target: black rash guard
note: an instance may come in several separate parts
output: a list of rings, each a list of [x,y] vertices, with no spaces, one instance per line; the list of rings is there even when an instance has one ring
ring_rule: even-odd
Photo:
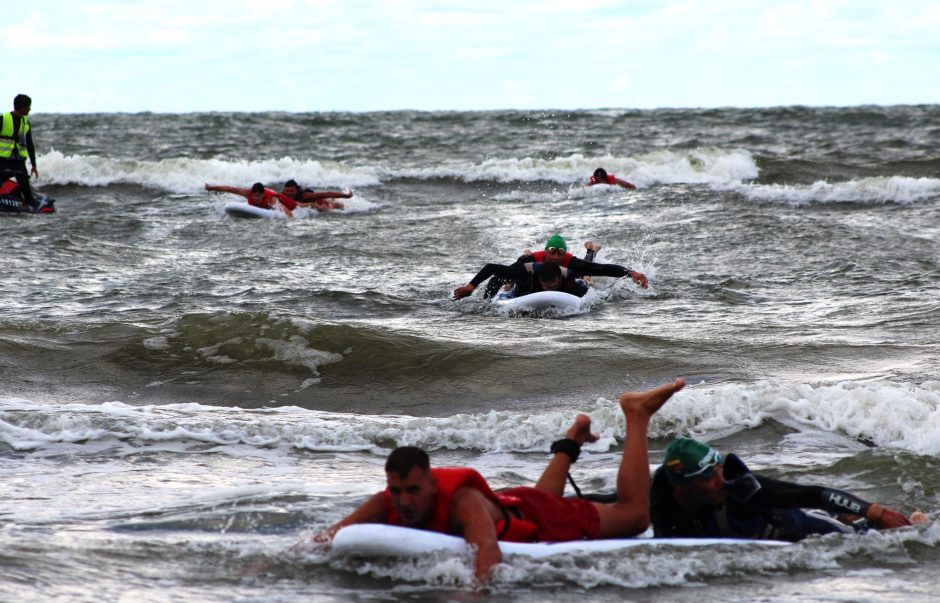
[[[507,284],[513,284],[513,280],[508,278],[497,277],[492,278],[488,281],[484,290],[483,299],[489,299],[494,297],[503,286]],[[515,263],[521,263],[523,264],[536,261],[534,255],[523,255],[518,258]],[[575,291],[565,291],[571,292],[579,297],[583,296],[586,292],[585,288],[575,283],[576,287],[570,287]],[[596,252],[592,249],[587,249],[584,257],[584,261],[593,262]],[[525,290],[531,287],[520,287]]]
[[[475,287],[492,276],[518,281],[524,280],[532,274],[537,274],[543,264],[535,262],[521,263],[517,262],[511,265],[487,264],[469,282]],[[614,264],[604,264],[589,262],[573,257],[567,270],[567,275],[562,279],[575,278],[586,276],[605,276],[618,278],[628,276],[633,270]]]

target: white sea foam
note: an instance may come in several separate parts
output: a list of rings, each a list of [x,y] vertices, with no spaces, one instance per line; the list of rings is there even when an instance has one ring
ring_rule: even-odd
[[[178,158],[155,161],[104,158],[96,156],[66,155],[53,150],[42,157],[46,182],[56,185],[106,186],[116,184],[133,184],[174,193],[190,194],[203,193],[205,183],[251,186],[252,182],[278,183],[294,178],[303,185],[318,188],[350,188],[380,185],[379,170],[371,168],[350,168],[337,164],[328,166],[312,160],[298,160],[288,157],[259,161],[228,161],[216,159],[203,160]]]
[[[522,158],[489,159],[473,165],[436,166],[432,168],[405,169],[395,172],[397,176],[423,179],[447,177],[473,182],[479,181],[514,182],[546,181],[567,184],[584,182],[597,167],[603,166],[607,171],[642,187],[658,184],[735,182],[757,178],[758,170],[754,158],[745,151],[732,151],[705,148],[683,152],[662,151],[631,157],[606,156],[589,158],[579,154],[550,159]]]
[[[303,185],[324,188],[351,188],[376,186],[400,178],[427,179],[452,178],[470,182],[490,181],[499,183],[548,181],[566,185],[581,183],[599,166],[642,187],[658,184],[692,183],[733,183],[757,178],[758,172],[755,160],[748,152],[703,148],[689,151],[659,151],[633,157],[604,156],[588,157],[578,154],[550,159],[527,158],[507,158],[487,159],[479,163],[458,163],[428,167],[349,166],[287,157],[258,161],[177,158],[152,161],[63,154],[54,150],[41,157],[48,183],[59,185],[105,186],[119,184],[132,184],[179,194],[202,194],[206,182],[248,186],[253,182],[278,183],[294,178]]]
[[[296,449],[316,451],[378,451],[389,445],[416,445],[431,449],[468,450],[493,453],[543,451],[568,428],[575,412],[585,412],[592,416],[594,429],[602,438],[586,450],[603,453],[615,446],[625,432],[622,415],[616,402],[601,398],[578,408],[556,409],[540,413],[496,410],[477,414],[461,414],[443,418],[331,413],[292,408],[250,410],[204,406],[194,404],[135,407],[116,402],[99,405],[45,405],[17,399],[0,400],[0,440],[15,449],[54,452],[61,446],[83,446],[94,441],[120,443],[133,439],[135,447],[174,442],[183,450],[206,443],[221,446],[275,447],[287,453]],[[890,384],[782,385],[768,384],[688,387],[675,396],[654,418],[651,428],[652,436],[665,437],[691,434],[708,439],[755,427],[772,418],[801,431],[838,433],[872,442],[877,445],[922,454],[940,454],[940,382],[928,382],[919,386]]]
[[[809,185],[764,185],[735,183],[724,188],[738,193],[751,201],[798,206],[817,204],[853,203],[860,204],[883,204],[888,203],[909,204],[933,198],[940,198],[940,179],[893,176],[891,177],[874,177],[835,183],[819,181]]]

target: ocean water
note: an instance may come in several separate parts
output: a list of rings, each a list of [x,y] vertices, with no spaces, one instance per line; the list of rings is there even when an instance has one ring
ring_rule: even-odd
[[[383,486],[383,457],[397,444],[427,447],[435,463],[477,467],[495,487],[534,483],[547,460],[546,451],[579,411],[590,414],[602,439],[585,450],[573,473],[584,491],[611,491],[624,428],[616,396],[683,376],[690,382],[651,423],[651,462],[657,463],[671,437],[694,434],[771,476],[841,488],[906,512],[924,510],[936,523],[893,532],[813,539],[778,549],[652,551],[538,560],[511,558],[497,570],[488,598],[504,601],[586,600],[599,601],[932,601],[940,572],[940,157],[940,106],[557,112],[31,115],[39,154],[39,189],[57,199],[57,215],[0,217],[4,255],[0,325],[0,599],[12,601],[432,601],[464,598],[472,575],[469,559],[437,556],[413,560],[343,559],[298,543],[345,515]],[[625,265],[649,275],[649,290],[624,280],[598,278],[592,307],[574,315],[531,317],[500,313],[478,297],[455,301],[449,295],[487,262],[508,262],[559,232],[579,254],[587,240],[603,246],[597,260]],[[221,209],[232,195],[206,194],[203,183],[278,186],[291,177],[315,189],[353,190],[346,211],[263,221],[232,220]],[[598,166],[637,184],[636,191],[582,185]]]

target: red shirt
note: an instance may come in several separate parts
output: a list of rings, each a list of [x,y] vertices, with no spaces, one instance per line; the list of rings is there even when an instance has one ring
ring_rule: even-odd
[[[545,258],[547,253],[543,250],[533,252],[533,256],[537,262],[545,262]],[[574,257],[572,253],[566,252],[565,256],[559,264],[564,267],[568,267],[570,263],[572,258]]]
[[[271,208],[275,205],[275,201],[280,201],[289,211],[295,209],[298,205],[296,201],[285,195],[277,192],[271,189],[265,188],[263,196],[260,202],[256,202],[252,194],[248,193],[246,197],[250,205],[267,209]]]

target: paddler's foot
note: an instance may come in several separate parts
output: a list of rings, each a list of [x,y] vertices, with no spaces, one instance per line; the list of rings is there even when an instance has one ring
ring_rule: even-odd
[[[585,414],[579,414],[572,425],[566,433],[566,438],[574,441],[581,445],[587,442],[594,442],[598,440],[598,435],[591,431],[591,420],[589,416]]]
[[[680,390],[685,386],[684,378],[677,378],[675,382],[665,384],[643,392],[627,392],[621,395],[619,399],[620,406],[625,415],[639,415],[650,417],[658,411],[672,395]]]
[[[589,241],[588,241],[584,243],[584,246],[586,250],[592,251],[596,254],[597,253],[602,249],[602,246],[594,244],[593,242]]]
[[[930,521],[929,517],[924,513],[920,511],[915,511],[910,515],[909,519],[912,524],[916,525],[929,523]]]

